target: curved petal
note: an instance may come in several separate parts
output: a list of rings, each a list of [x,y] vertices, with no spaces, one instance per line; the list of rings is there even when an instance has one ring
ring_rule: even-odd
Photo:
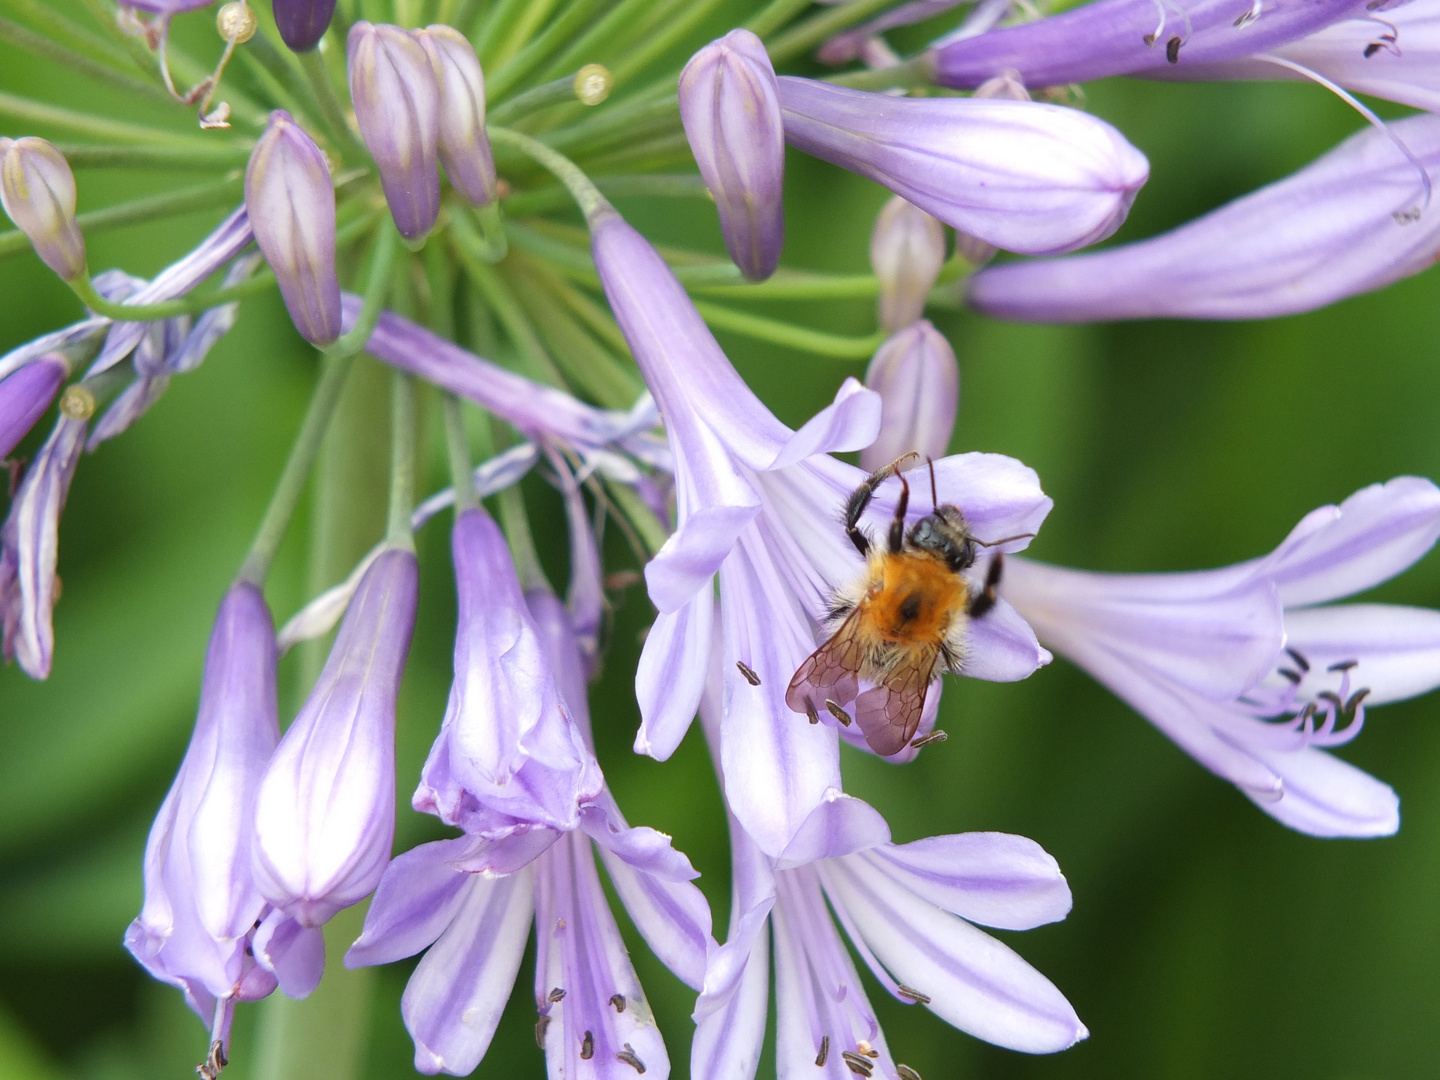
[[[711,644],[715,623],[715,600],[712,587],[698,591],[689,603],[676,612],[658,614],[645,641],[636,671],[636,692],[642,719],[633,750],[664,762],[675,752],[697,713],[710,663]]]
[[[1356,604],[1294,610],[1286,613],[1288,645],[1306,657],[1314,669],[1354,660],[1360,661],[1351,673],[1356,685],[1369,689],[1366,706],[1407,699],[1440,687],[1440,611],[1399,606]]]
[[[696,1026],[691,1048],[690,1075],[708,1080],[753,1080],[757,1071],[766,1029],[769,992],[769,951],[763,942],[761,947],[747,950],[732,990],[718,1007],[702,1015],[697,1005]]]
[[[419,845],[394,859],[385,870],[367,911],[362,934],[345,955],[344,964],[351,968],[388,963],[415,954],[432,944],[450,924],[464,899],[464,887],[471,877],[453,865],[451,860],[470,843],[464,837]]]
[[[700,990],[705,978],[707,955],[714,944],[711,935],[711,913],[705,897],[690,881],[664,877],[643,871],[611,849],[600,845],[600,855],[622,904],[651,950],[675,975],[693,989]]]
[[[879,394],[867,389],[856,379],[849,377],[842,384],[832,405],[819,412],[788,440],[769,466],[769,470],[785,468],[814,455],[856,451],[869,446],[878,435],[881,421],[882,401]]]
[[[968,626],[966,651],[962,666],[963,674],[969,677],[1001,682],[1019,681],[1052,661],[1052,654],[1040,645],[1030,624],[1005,599],[1000,599],[995,606],[981,618],[972,620]]]
[[[1393,835],[1399,828],[1399,799],[1392,788],[1361,770],[1322,750],[1309,747],[1296,751],[1279,751],[1257,748],[1250,751],[1284,780],[1284,796],[1277,800],[1252,799],[1265,812],[1288,827],[1313,836],[1366,838]]]
[[[826,792],[823,800],[809,815],[781,854],[778,865],[781,869],[803,865],[823,859],[841,857],[890,843],[890,829],[882,815],[863,800],[846,795],[836,788]]]
[[[256,929],[253,946],[257,963],[275,976],[281,989],[291,998],[304,999],[319,985],[325,963],[325,948],[323,935],[319,928],[302,926],[297,920],[275,908]]]
[[[645,566],[645,575],[650,598],[661,613],[670,613],[678,610],[707,585],[731,550],[738,535],[761,510],[757,501],[749,505],[711,505],[689,512],[656,554]]]

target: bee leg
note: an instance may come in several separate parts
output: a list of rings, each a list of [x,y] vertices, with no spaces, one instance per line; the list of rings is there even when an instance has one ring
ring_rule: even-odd
[[[994,607],[998,600],[997,589],[1003,575],[1003,554],[997,551],[989,565],[982,590],[970,600],[968,611],[969,616],[973,619],[981,618]]]
[[[889,551],[893,554],[898,554],[902,552],[904,543],[905,518],[908,507],[909,489],[908,484],[903,475],[898,477],[902,486],[901,493],[897,501],[896,512],[889,529],[888,540]]]
[[[913,452],[904,456],[874,472],[852,492],[847,501],[844,519],[846,535],[862,556],[868,555],[870,539],[857,525],[869,505],[877,488],[888,478],[897,473],[898,466],[914,455]]]

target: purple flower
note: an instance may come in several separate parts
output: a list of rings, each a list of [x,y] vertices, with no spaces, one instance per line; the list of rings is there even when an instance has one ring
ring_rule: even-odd
[[[387,203],[401,235],[412,244],[421,242],[437,221],[439,206],[438,147],[440,132],[440,88],[426,51],[413,36],[400,27],[359,21],[351,28],[347,42],[347,63],[352,102],[362,139],[377,165]]]
[[[880,395],[883,403],[880,431],[875,441],[861,452],[861,468],[872,472],[912,451],[923,457],[938,458],[945,454],[953,431],[960,393],[958,364],[949,342],[928,321],[922,320],[892,335],[876,353],[865,374],[866,386]]]
[[[485,127],[486,102],[483,73],[474,49],[463,34],[451,27],[437,24],[414,33],[430,60],[439,93],[438,152],[452,186],[473,205],[482,206],[494,202],[497,197],[497,181],[493,157]]]
[[[997,30],[944,44],[934,51],[934,80],[945,87],[972,88],[1007,70],[1015,71],[1028,88],[1049,87],[1165,68],[1236,59],[1271,50],[1367,9],[1357,0],[1259,0],[1250,7],[1221,0],[1169,3],[1158,0],[1100,0],[1027,24]]]
[[[126,0],[126,6],[148,11],[167,16],[178,14],[208,6],[215,0]]]
[[[251,952],[255,927],[267,907],[251,876],[252,812],[257,786],[279,738],[274,626],[260,590],[250,583],[234,584],[222,601],[210,642],[195,729],[183,762],[152,829],[145,854],[145,906],[126,932],[126,946],[154,977],[183,988],[188,1003],[206,1021],[214,1020],[216,1041],[226,1045],[234,1002],[263,998],[277,986],[274,976],[257,965]]]
[[[68,364],[64,356],[57,353],[46,353],[0,381],[0,459],[6,458],[31,429],[49,407],[69,371]]]
[[[922,317],[926,299],[944,264],[946,244],[944,226],[933,217],[896,195],[888,201],[879,213],[870,241],[870,259],[873,270],[880,283],[879,318],[881,327],[892,332],[908,327]]]
[[[385,873],[367,915],[364,933],[345,957],[348,966],[387,963],[430,947],[408,982],[401,1012],[416,1044],[415,1068],[426,1073],[468,1074],[484,1056],[518,972],[532,918],[537,928],[536,982],[537,1038],[545,1049],[551,1078],[619,1077],[634,1072],[665,1078],[669,1060],[603,891],[589,842],[594,842],[618,895],[646,942],[677,976],[698,990],[711,942],[708,905],[692,883],[696,873],[663,833],[628,826],[607,790],[581,806],[577,829],[563,832],[532,822],[517,822],[507,834],[475,835],[423,845],[397,858]],[[549,591],[538,590],[526,597],[543,649],[579,734],[588,742],[584,663],[562,605]],[[524,825],[543,838],[543,845],[519,830]]]
[[[58,524],[85,441],[87,426],[96,406],[93,395],[82,384],[75,384],[63,394],[56,426],[29,466],[0,533],[0,615],[3,619],[3,650],[6,661],[15,659],[26,673],[35,679],[47,679],[51,669],[54,644],[52,613],[57,596]]]
[[[65,158],[52,144],[41,138],[24,137],[17,140],[0,137],[0,203],[13,222],[30,240],[38,256],[65,281],[75,281],[85,274],[86,267],[86,244],[76,221],[76,190],[74,176]]]
[[[1078,110],[1029,102],[951,98],[908,98],[868,93],[795,77],[778,79],[786,141],[799,149],[876,181],[943,222],[998,247],[1027,254],[1058,253],[1100,241],[1117,229],[1148,174],[1147,159],[1108,124]]]
[[[681,117],[693,155],[706,184],[715,198],[726,245],[733,261],[751,280],[764,280],[775,271],[783,245],[784,225],[782,206],[785,139],[775,74],[762,41],[747,29],[736,29],[698,51],[682,71],[678,85]]]
[[[331,23],[336,4],[334,0],[273,0],[273,14],[282,39],[288,47],[297,52],[307,51],[316,47]]]
[[[1276,550],[1266,557],[1223,569],[1191,573],[1114,575],[1064,569],[1012,559],[1002,591],[1049,643],[1124,699],[1209,770],[1234,783],[1263,810],[1291,828],[1317,836],[1386,836],[1398,828],[1398,801],[1390,787],[1323,751],[1353,739],[1363,727],[1365,706],[1410,697],[1440,685],[1440,612],[1378,604],[1318,606],[1374,586],[1405,569],[1431,548],[1440,532],[1440,490],[1427,480],[1405,477],[1358,491],[1338,507],[1326,506],[1307,515]]]
[[[250,157],[245,180],[246,206],[258,245],[274,272],[291,318],[300,334],[313,344],[323,346],[332,343],[340,334],[340,297],[335,262],[336,204],[329,169],[322,151],[286,111],[276,109]]]
[[[394,731],[396,699],[415,619],[419,567],[412,551],[390,547],[375,560],[359,585],[322,673],[296,719],[287,730],[266,771],[256,799],[253,862],[257,887],[276,909],[257,933],[256,952],[291,996],[303,996],[318,982],[324,949],[318,928],[338,911],[360,901],[374,889],[391,854],[395,810]]]
[[[837,724],[827,713],[817,725],[787,707],[784,688],[821,639],[835,591],[859,576],[863,563],[834,518],[865,473],[826,456],[831,452],[860,449],[875,440],[880,419],[879,397],[848,379],[833,404],[795,433],[781,425],[740,379],[666,265],[644,238],[613,213],[592,225],[595,261],[610,304],[660,409],[674,456],[678,528],[646,568],[649,595],[660,612],[645,642],[636,678],[642,718],[635,749],[663,760],[675,750],[694,716],[709,668],[715,629],[714,577],[719,573],[720,649],[724,660],[726,753],[722,761],[726,797],[737,818],[765,852],[776,856],[839,779]],[[978,537],[992,541],[1034,533],[1050,507],[1031,469],[999,455],[968,454],[935,463],[939,497],[962,507]],[[1003,604],[975,625],[964,670],[977,678],[1021,679],[1050,658],[1015,612]],[[893,516],[898,485],[883,487],[873,504],[876,521]],[[919,496],[910,504],[914,520],[930,511]],[[1003,546],[1008,551],[1026,545],[1022,538]],[[853,726],[844,735],[859,740]]]

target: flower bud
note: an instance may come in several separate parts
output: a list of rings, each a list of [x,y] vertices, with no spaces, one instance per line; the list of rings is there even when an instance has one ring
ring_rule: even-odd
[[[871,264],[880,283],[879,320],[883,329],[893,332],[910,325],[922,316],[927,295],[937,278],[944,262],[946,245],[944,227],[939,221],[899,196],[894,196],[886,203],[877,218],[870,244]]]
[[[324,154],[286,111],[276,109],[250,157],[245,183],[246,208],[256,241],[274,273],[291,318],[300,334],[316,346],[331,344],[341,333],[340,291],[335,266],[336,209],[334,191]]]
[[[289,48],[296,52],[303,52],[315,48],[330,25],[336,4],[335,0],[273,0],[273,14],[282,39]]]
[[[474,206],[487,205],[496,199],[496,172],[485,126],[486,101],[483,73],[474,49],[464,35],[450,26],[437,24],[414,33],[430,60],[439,91],[439,155],[452,186]]]
[[[737,29],[697,51],[682,72],[679,83],[681,117],[692,152],[704,180],[715,199],[726,244],[731,257],[747,278],[758,281],[769,276],[777,266],[784,237],[782,194],[784,159],[784,134],[775,74],[762,42],[749,30]]]
[[[68,366],[63,356],[57,353],[49,353],[29,363],[0,382],[0,459],[7,457],[50,405],[68,372]]]
[[[892,335],[877,351],[866,372],[865,385],[880,394],[883,402],[880,433],[873,444],[861,452],[861,467],[872,472],[912,451],[923,457],[939,458],[946,454],[955,423],[959,398],[959,370],[952,347],[929,321],[921,320]]]
[[[70,282],[82,276],[86,269],[85,243],[75,218],[76,190],[74,176],[64,156],[45,139],[25,137],[17,140],[0,139],[0,203],[17,227],[26,234],[40,258],[65,281]]]
[[[986,99],[997,99],[1023,101],[1033,100],[1018,72],[1013,69],[1008,69],[984,82],[974,90],[972,97]]]
[[[353,104],[362,139],[376,163],[389,209],[402,236],[412,245],[421,242],[438,219],[439,203],[438,153],[440,89],[427,52],[411,34],[397,26],[360,21],[351,28],[347,44],[349,82]]]
[[[374,889],[390,857],[395,823],[395,705],[417,611],[418,567],[414,552],[391,547],[378,557],[360,582],[322,672],[299,714],[284,735],[262,779],[256,800],[253,863],[257,887],[284,918],[273,923],[294,920],[303,929],[319,927],[342,909],[360,901]],[[278,944],[267,933],[266,952],[273,966]]]

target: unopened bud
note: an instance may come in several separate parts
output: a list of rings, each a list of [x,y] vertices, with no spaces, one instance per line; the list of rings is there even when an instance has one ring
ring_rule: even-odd
[[[883,330],[894,332],[915,322],[923,313],[926,297],[937,278],[945,259],[945,227],[936,219],[899,196],[894,196],[886,203],[877,217],[870,244],[870,256],[873,269],[880,283],[879,320]]]
[[[747,278],[760,281],[772,274],[778,263],[784,237],[782,195],[784,160],[784,136],[776,77],[763,43],[749,30],[737,29],[701,49],[692,57],[679,78],[679,98],[682,121],[692,152],[704,181],[715,198],[725,241],[731,257]]]
[[[30,362],[0,382],[0,459],[6,458],[31,429],[49,407],[68,372],[68,366],[63,356],[57,353],[50,353]]]
[[[85,243],[75,218],[76,188],[73,174],[64,156],[48,141],[36,137],[24,137],[17,140],[0,138],[0,203],[15,225],[26,234],[40,258],[66,282],[80,278],[86,271]]]
[[[245,181],[246,209],[259,248],[274,272],[291,318],[300,334],[315,345],[331,344],[341,333],[340,291],[335,265],[336,211],[334,189],[323,153],[286,111],[276,110],[251,155]]]
[[[352,101],[363,141],[377,165],[387,203],[400,233],[410,245],[422,242],[438,218],[439,202],[438,157],[440,90],[427,52],[412,35],[400,27],[361,21],[352,26],[347,43],[349,81]]]
[[[237,44],[243,44],[252,39],[258,28],[258,20],[254,12],[244,0],[232,0],[218,9],[216,23],[217,29],[221,37],[228,41],[232,40]]]
[[[1013,69],[1006,69],[999,74],[985,81],[972,92],[974,98],[1031,101],[1032,98],[1020,76],[1019,72]]]
[[[612,72],[606,66],[596,63],[583,65],[577,72],[573,82],[575,96],[585,106],[594,106],[602,103],[609,97],[613,84]]]
[[[921,457],[938,458],[946,454],[955,423],[959,398],[959,371],[954,352],[947,340],[927,320],[921,320],[892,335],[878,350],[866,371],[865,385],[880,394],[882,401],[881,431],[873,444],[861,452],[861,467],[871,472],[912,451]]]
[[[452,186],[473,205],[481,206],[495,202],[497,181],[493,157],[485,127],[486,100],[483,73],[474,49],[464,35],[450,26],[437,24],[414,33],[429,58],[439,90],[439,155]]]
[[[971,267],[977,269],[985,265],[994,257],[998,250],[996,247],[968,234],[957,231],[956,235],[955,252],[969,263]]]
[[[330,25],[337,0],[273,0],[273,13],[282,39],[293,51],[302,52],[312,49],[317,45]]]

